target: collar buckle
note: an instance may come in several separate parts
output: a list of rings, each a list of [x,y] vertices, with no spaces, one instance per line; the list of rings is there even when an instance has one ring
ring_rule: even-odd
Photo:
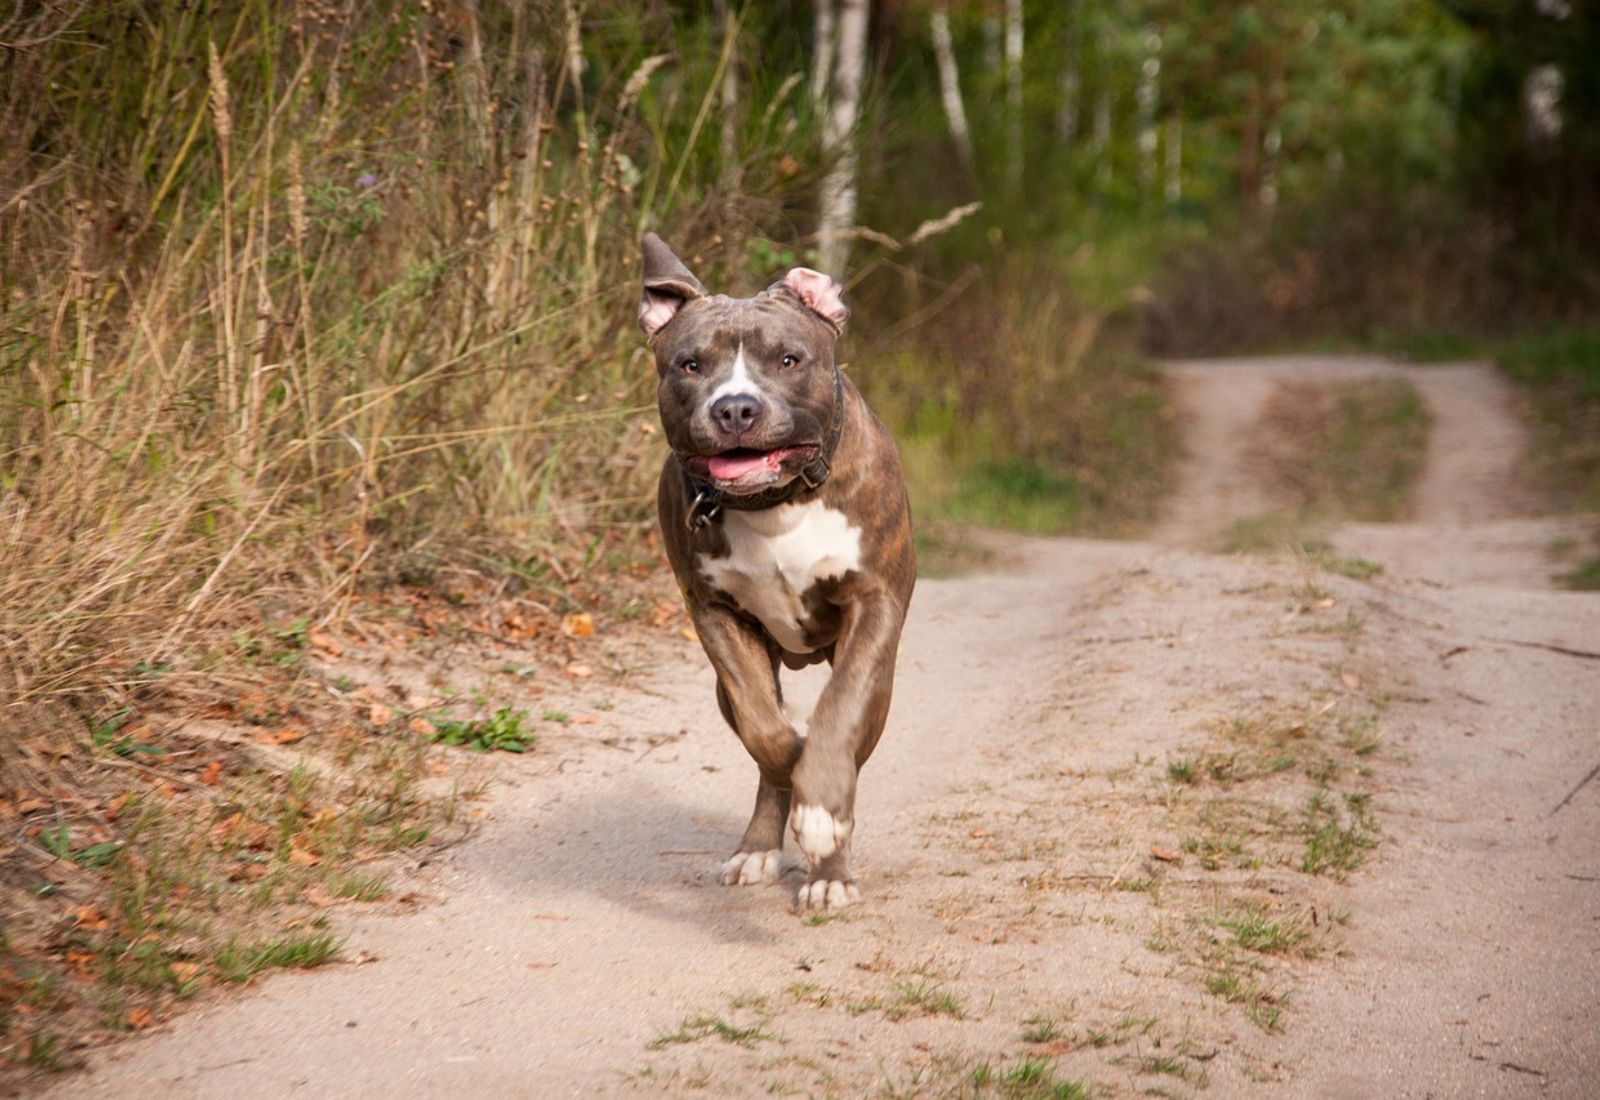
[[[702,489],[696,495],[685,515],[685,524],[690,533],[697,533],[707,528],[719,518],[722,506],[714,499],[710,490]]]

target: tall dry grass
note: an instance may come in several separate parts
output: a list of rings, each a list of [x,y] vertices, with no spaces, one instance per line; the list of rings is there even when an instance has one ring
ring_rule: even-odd
[[[654,377],[631,324],[638,232],[669,223],[712,270],[779,209],[778,132],[810,124],[792,81],[769,101],[749,100],[738,172],[725,171],[706,123],[730,51],[716,29],[619,4],[510,4],[490,18],[465,0],[421,4],[256,0],[212,7],[146,2],[40,8],[0,56],[0,724],[37,721],[50,700],[88,701],[205,668],[217,655],[206,640],[275,588],[333,617],[366,575],[407,561],[496,555],[503,565],[564,576],[585,543],[641,516],[658,444],[650,438]]]

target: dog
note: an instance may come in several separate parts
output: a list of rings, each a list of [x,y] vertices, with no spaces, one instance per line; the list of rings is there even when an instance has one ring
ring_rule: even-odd
[[[720,869],[724,885],[773,884],[780,876],[786,826],[808,866],[796,899],[800,911],[841,909],[861,898],[849,864],[859,773],[879,741],[889,711],[898,645],[916,579],[916,562],[904,476],[894,442],[835,361],[835,345],[850,315],[837,281],[800,266],[752,298],[713,297],[655,233],[642,240],[643,284],[639,322],[656,357],[659,414],[671,452],[659,477],[658,510],[664,545],[693,626],[715,671],[719,709],[759,767],[755,808],[738,848]],[[779,667],[797,669],[826,660],[832,671],[803,736],[783,711]]]

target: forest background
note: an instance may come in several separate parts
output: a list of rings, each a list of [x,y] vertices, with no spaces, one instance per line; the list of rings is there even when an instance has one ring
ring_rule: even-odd
[[[921,514],[1049,530],[1128,531],[1147,518],[1161,491],[1169,414],[1143,354],[1356,344],[1440,355],[1520,332],[1565,342],[1554,373],[1589,355],[1600,223],[1600,13],[1581,1],[1068,2],[730,4],[252,1],[15,4],[0,26],[0,585],[0,691],[8,705],[58,703],[92,711],[162,674],[200,672],[226,657],[212,631],[273,588],[324,611],[364,585],[463,563],[550,588],[640,539],[661,447],[652,422],[654,375],[633,325],[638,235],[659,230],[713,288],[749,293],[795,262],[821,265],[846,282],[856,314],[844,357],[903,443]]]

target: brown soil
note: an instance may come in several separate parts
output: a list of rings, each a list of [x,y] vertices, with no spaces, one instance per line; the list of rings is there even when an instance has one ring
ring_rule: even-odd
[[[905,639],[892,724],[862,780],[857,852],[865,903],[835,919],[810,924],[790,912],[793,888],[722,888],[715,872],[742,827],[755,769],[717,716],[704,657],[681,639],[620,691],[601,725],[571,728],[528,758],[505,761],[481,832],[422,870],[413,889],[438,900],[418,913],[347,909],[348,964],[267,979],[243,996],[210,998],[176,1022],[97,1054],[88,1071],[57,1082],[49,1096],[516,1095],[709,1094],[970,1095],[985,1062],[996,1077],[1035,1057],[1106,1095],[1327,1096],[1590,1096],[1600,1073],[1600,780],[1579,787],[1600,753],[1600,595],[1552,591],[1542,549],[1562,524],[1526,518],[1529,496],[1514,479],[1523,438],[1506,389],[1485,366],[1402,368],[1374,360],[1296,358],[1174,365],[1190,458],[1155,541],[1009,540],[1014,570],[921,584]],[[1400,371],[1418,386],[1436,419],[1412,523],[1342,528],[1333,541],[1386,567],[1372,583],[1324,574],[1301,562],[1218,558],[1193,551],[1234,518],[1271,509],[1272,493],[1245,464],[1259,408],[1277,383]],[[1320,788],[1346,838],[1376,840],[1349,874],[1307,872],[1306,803]],[[1246,946],[1239,922],[1253,917],[1293,934],[1267,952]],[[1365,797],[1371,832],[1355,827]]]

